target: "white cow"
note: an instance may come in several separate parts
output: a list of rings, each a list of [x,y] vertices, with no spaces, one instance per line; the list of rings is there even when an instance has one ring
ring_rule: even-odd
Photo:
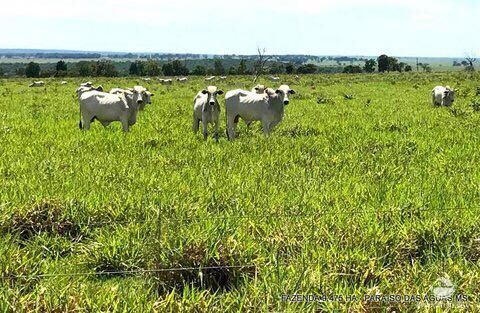
[[[82,83],[81,82],[80,87],[92,87],[93,85],[94,84],[90,81]]]
[[[269,76],[269,79],[272,81],[280,81],[280,77],[273,76]]]
[[[44,81],[33,81],[35,82],[31,82],[33,83],[28,86],[30,87],[42,87],[46,84],[45,83]]]
[[[94,87],[92,86],[88,87],[84,86],[79,87],[76,91],[78,98],[80,98],[81,94],[83,94],[85,92],[92,91],[96,91],[103,92],[103,86],[99,85],[98,87]]]
[[[123,89],[121,88],[114,88],[109,91],[110,94],[121,94],[127,92],[132,92],[136,91],[137,93],[141,93],[143,97],[143,103],[139,105],[139,110],[142,112],[147,104],[151,104],[151,99],[154,95],[154,94],[148,91],[145,87],[141,86],[135,86],[132,88]]]
[[[215,76],[211,76],[204,79],[207,81],[211,81],[215,79],[217,77]]]
[[[252,88],[251,92],[259,94],[264,94],[266,90],[267,89],[265,85],[258,84],[257,86],[256,84],[256,86]]]
[[[173,81],[172,79],[159,79],[159,82],[163,85],[172,85]]]
[[[451,106],[455,99],[455,90],[451,88],[448,86],[445,87],[441,86],[436,86],[432,91],[432,103],[433,105],[442,106]]]
[[[65,85],[69,83],[66,81],[61,81],[60,85],[61,83],[61,85]]]
[[[226,80],[227,78],[227,76],[220,76],[219,79],[222,80]]]
[[[241,118],[248,123],[261,120],[264,134],[268,135],[273,129],[282,119],[284,115],[284,106],[289,104],[289,95],[296,93],[287,85],[282,85],[275,91],[268,88],[265,94],[259,94],[239,89],[227,92],[226,99],[227,134],[230,140],[234,140],[235,133],[239,118]]]
[[[189,80],[188,79],[187,77],[180,77],[176,79],[178,82],[185,83]]]
[[[208,135],[207,129],[209,124],[214,124],[214,137],[218,142],[218,134],[220,111],[220,106],[218,102],[217,96],[225,93],[221,90],[218,90],[216,86],[208,86],[207,88],[199,92],[194,98],[193,129],[195,133],[199,131],[199,125],[200,121],[202,122],[204,139],[207,139]]]
[[[142,78],[143,81],[151,81],[151,78],[147,77],[146,78]]]
[[[125,91],[120,94],[111,94],[94,90],[79,92],[79,98],[81,119],[79,125],[81,129],[89,130],[91,123],[97,120],[105,127],[114,121],[121,121],[123,132],[128,132],[130,127],[136,123],[136,119],[139,107],[139,105],[143,104],[143,95],[134,90],[133,92],[129,91]],[[86,87],[81,87],[78,89],[85,88]]]

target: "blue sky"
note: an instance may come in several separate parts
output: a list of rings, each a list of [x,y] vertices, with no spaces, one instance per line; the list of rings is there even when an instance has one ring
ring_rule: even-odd
[[[398,56],[458,57],[480,54],[480,41],[477,34],[480,29],[480,0],[245,0],[239,1],[217,0],[52,0],[45,1],[31,0],[15,0],[3,5],[0,14],[0,48],[68,49],[79,50],[140,52],[163,52],[233,54],[255,54],[257,47],[266,47],[267,53],[276,54],[352,55],[378,55],[382,53]]]

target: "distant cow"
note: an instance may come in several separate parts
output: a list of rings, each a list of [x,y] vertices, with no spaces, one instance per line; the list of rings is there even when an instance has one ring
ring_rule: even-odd
[[[87,87],[83,86],[79,87],[76,91],[78,97],[80,98],[81,94],[85,93],[83,92],[93,91],[97,91],[102,92],[104,91],[103,86],[99,85],[98,87],[92,87],[94,86]]]
[[[208,135],[208,124],[214,124],[214,137],[218,142],[218,134],[220,111],[220,106],[218,102],[217,96],[225,93],[221,90],[219,90],[214,86],[208,86],[207,88],[199,92],[194,98],[193,129],[195,133],[199,131],[199,125],[200,121],[202,122],[204,139],[207,139]]]
[[[30,87],[41,87],[45,85],[45,82],[43,81],[36,81],[32,82],[29,86]]]
[[[94,84],[90,81],[82,83],[81,82],[80,87],[92,87],[93,85]]]
[[[147,78],[142,78],[143,81],[151,81],[151,78],[145,77]]]
[[[207,81],[211,81],[215,79],[217,77],[215,76],[211,76],[204,79]]]
[[[455,99],[455,90],[454,90],[448,86],[445,87],[441,86],[436,86],[432,91],[432,103],[433,105],[442,106],[451,106]]]
[[[96,120],[97,120],[105,127],[114,121],[121,121],[123,132],[128,132],[130,126],[134,125],[136,121],[139,105],[143,104],[143,95],[134,90],[133,92],[129,91],[125,91],[120,94],[111,94],[94,90],[79,92],[79,97],[81,120],[79,124],[80,128],[87,130],[90,128],[90,124]]]
[[[159,82],[163,85],[172,85],[173,81],[172,79],[159,79]]]
[[[187,77],[180,77],[176,79],[178,82],[185,83],[189,80],[188,79]]]
[[[227,76],[220,76],[219,79],[222,80],[226,80],[227,78]]]
[[[280,81],[280,77],[273,76],[269,76],[269,79],[272,81]]]
[[[66,81],[61,81],[61,83],[59,84],[64,85],[69,83]]]
[[[266,89],[266,86],[264,85],[259,84],[257,85],[256,86],[252,88],[251,92],[253,92],[259,94],[264,94]]]
[[[247,122],[247,124],[253,121],[261,121],[264,134],[269,134],[278,123],[282,120],[284,113],[284,106],[289,104],[289,95],[296,93],[287,85],[282,85],[275,91],[268,89],[264,95],[238,89],[227,92],[226,97],[227,136],[230,140],[234,140],[235,133],[239,118],[241,118]]]

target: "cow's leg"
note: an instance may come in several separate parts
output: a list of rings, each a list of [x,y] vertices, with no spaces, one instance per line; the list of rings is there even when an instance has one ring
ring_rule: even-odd
[[[90,114],[86,113],[82,113],[82,129],[84,130],[88,130],[90,129],[90,125],[93,119],[93,116]]]
[[[273,121],[275,122],[270,122],[269,129],[269,131],[271,131],[278,125],[280,121]]]
[[[205,118],[202,121],[203,132],[204,140],[206,140],[208,136],[208,124]]]
[[[124,132],[128,132],[129,130],[129,122],[128,118],[121,118],[120,120],[122,124],[122,129]]]
[[[227,135],[229,140],[234,140],[235,138],[235,133],[236,125],[238,122],[238,117],[232,116],[227,116]]]
[[[270,131],[270,121],[266,120],[262,120],[262,126],[264,135],[269,135]]]
[[[217,118],[214,123],[214,137],[217,142],[218,142],[219,138],[219,121]]]
[[[192,128],[195,134],[196,133],[197,133],[199,129],[199,126],[200,120],[198,119],[194,116],[193,117],[193,121]]]
[[[109,126],[111,122],[107,121],[101,121],[101,124],[105,127]]]

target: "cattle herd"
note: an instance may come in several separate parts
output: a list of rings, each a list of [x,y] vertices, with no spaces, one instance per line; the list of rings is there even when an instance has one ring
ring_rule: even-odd
[[[136,123],[138,111],[144,110],[146,105],[151,104],[151,98],[155,95],[142,86],[135,86],[131,88],[113,88],[107,94],[101,86],[94,87],[91,81],[81,84],[76,91],[78,97],[80,112],[80,120],[79,127],[86,130],[90,129],[90,124],[96,120],[104,126],[108,126],[112,122],[121,121],[123,131],[127,132],[131,126]],[[264,85],[257,85],[249,91],[240,89],[228,91],[225,95],[226,123],[226,135],[232,141],[236,136],[236,130],[240,117],[249,127],[253,121],[261,121],[264,134],[268,135],[283,119],[285,106],[289,104],[289,96],[296,92],[287,85],[282,85],[276,89],[268,88]],[[204,140],[208,138],[208,124],[214,124],[214,138],[218,141],[219,133],[220,115],[221,107],[218,96],[224,95],[224,91],[219,89],[215,86],[209,86],[198,92],[193,101],[193,131],[197,133],[201,122]],[[455,90],[448,86],[437,86],[432,91],[432,104],[436,106],[451,106],[455,99]],[[169,85],[173,84],[173,79],[159,79],[160,84]],[[33,87],[42,87],[46,83],[42,81],[36,81],[28,86]],[[188,77],[180,77],[175,80],[180,83],[188,82]],[[279,77],[270,76],[270,81],[280,81]],[[216,79],[215,75],[204,79],[210,81]],[[222,76],[217,78],[224,81],[227,76]],[[61,81],[62,86],[68,82]],[[150,81],[150,78],[144,78],[145,81]]]

